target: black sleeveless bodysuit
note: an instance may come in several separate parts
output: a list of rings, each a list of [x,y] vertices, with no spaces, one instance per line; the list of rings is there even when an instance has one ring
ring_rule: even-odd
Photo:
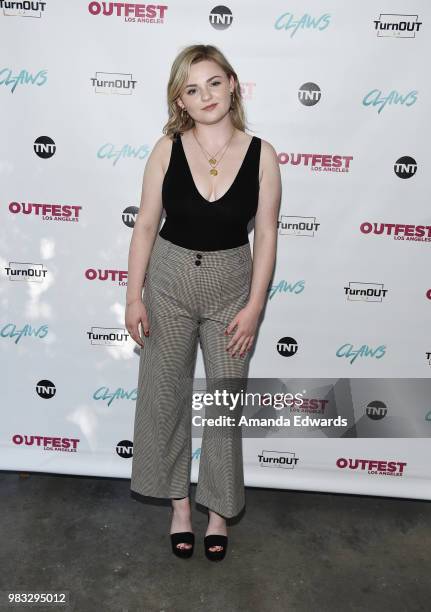
[[[261,139],[253,135],[239,171],[227,192],[220,198],[212,202],[205,199],[196,188],[184,151],[180,135],[176,134],[172,144],[171,158],[162,185],[162,200],[166,213],[166,219],[159,233],[161,237],[184,248],[200,251],[221,250],[238,247],[248,243],[247,223],[256,215],[259,193],[259,169],[261,145]]]

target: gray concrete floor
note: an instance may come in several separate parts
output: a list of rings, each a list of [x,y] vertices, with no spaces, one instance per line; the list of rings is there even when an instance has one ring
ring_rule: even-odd
[[[134,497],[130,493],[129,480],[55,475],[34,473],[22,478],[19,473],[3,471],[0,476],[2,494],[1,517],[1,591],[69,591],[73,602],[69,608],[80,612],[137,611],[177,612],[250,611],[268,612],[431,611],[431,505],[426,501],[264,489],[246,488],[246,509],[239,521],[230,521],[228,554],[222,563],[212,563],[204,557],[203,540],[206,524],[205,509],[194,503],[195,485],[191,487],[196,542],[194,556],[188,560],[177,559],[171,552],[169,538],[170,505],[168,501]],[[45,609],[60,610],[59,606]]]

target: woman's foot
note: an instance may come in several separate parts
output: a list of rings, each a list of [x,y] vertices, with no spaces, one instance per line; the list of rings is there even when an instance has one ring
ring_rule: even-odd
[[[192,532],[191,514],[190,501],[188,496],[182,499],[172,499],[172,517],[170,534],[181,532]],[[183,550],[187,550],[192,548],[192,544],[183,542],[176,545],[176,548]]]
[[[226,521],[223,517],[216,513],[208,509],[209,520],[205,536],[212,535],[220,535],[227,536],[227,530]],[[223,546],[211,546],[208,550],[212,552],[220,552],[223,550]]]

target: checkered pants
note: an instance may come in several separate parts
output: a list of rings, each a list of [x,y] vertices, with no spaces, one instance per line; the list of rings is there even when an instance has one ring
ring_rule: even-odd
[[[178,246],[157,235],[149,262],[144,288],[143,299],[148,314],[150,335],[144,338],[140,358],[134,432],[131,490],[143,495],[166,498],[179,498],[189,495],[191,464],[191,427],[192,407],[191,403],[198,342],[201,346],[207,380],[207,392],[225,388],[230,392],[246,391],[246,384],[250,353],[246,352],[244,357],[232,356],[225,350],[231,337],[224,335],[225,328],[248,300],[252,273],[252,257],[249,243],[236,248],[216,251],[195,251]],[[245,502],[241,427],[203,426],[196,501],[227,518],[233,517],[240,512]],[[205,409],[205,416],[232,415],[232,411],[223,406]]]

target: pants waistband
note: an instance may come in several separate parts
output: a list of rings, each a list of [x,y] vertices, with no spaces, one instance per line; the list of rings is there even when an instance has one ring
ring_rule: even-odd
[[[184,248],[169,241],[157,234],[153,249],[153,253],[156,258],[160,257],[167,261],[173,265],[198,265],[204,267],[227,267],[247,264],[252,262],[251,250],[249,243],[234,248],[212,251],[201,251]]]

